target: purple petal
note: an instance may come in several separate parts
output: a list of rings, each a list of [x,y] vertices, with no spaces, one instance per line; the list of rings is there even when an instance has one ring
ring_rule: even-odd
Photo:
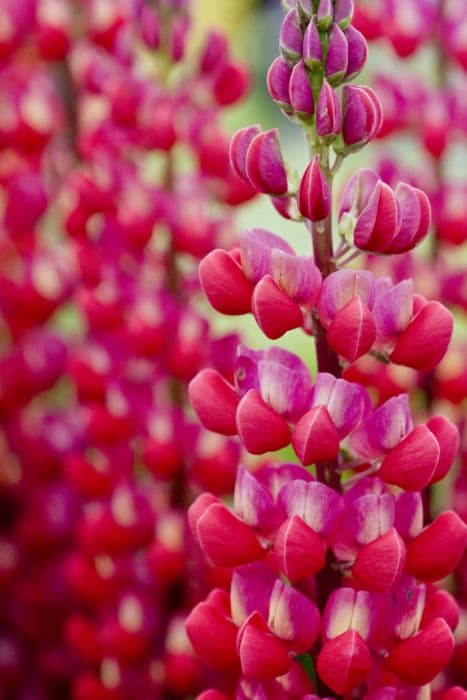
[[[244,231],[240,236],[241,261],[243,270],[246,277],[255,284],[266,275],[271,273],[271,253],[273,249],[279,249],[290,255],[294,255],[293,249],[280,237],[266,230],[259,228]]]
[[[320,68],[323,57],[321,42],[315,18],[313,17],[308,25],[304,35],[303,44],[303,59],[308,68],[312,71]]]
[[[346,80],[349,80],[356,76],[363,68],[367,59],[368,49],[367,43],[364,36],[356,29],[351,25],[344,31],[348,45],[348,62],[346,74]]]
[[[385,341],[398,335],[406,329],[412,319],[413,313],[413,285],[411,280],[404,280],[389,288],[377,293],[372,310],[379,338]]]
[[[395,511],[395,498],[391,493],[379,495],[370,494],[360,497],[347,506],[345,513],[348,527],[358,544],[363,545],[373,541],[389,530],[394,525]]]
[[[338,85],[346,73],[348,62],[348,47],[346,38],[343,32],[337,24],[334,24],[330,34],[328,48],[326,56],[325,74],[328,81],[331,85]]]
[[[371,272],[363,270],[356,271],[347,269],[335,272],[326,277],[321,286],[318,304],[318,311],[321,321],[326,328],[339,311],[355,296],[359,297],[362,303],[371,309],[373,305],[375,290],[375,279]]]
[[[336,379],[333,375],[326,373],[318,373],[313,390],[312,406],[324,405],[327,409],[341,439],[358,425],[368,412],[370,405],[369,397],[365,389],[358,385],[342,379]]]
[[[290,255],[282,250],[274,249],[271,253],[272,276],[275,282],[289,296],[299,303],[306,303],[314,306],[320,287],[322,279],[321,274],[314,262],[312,257]]]
[[[265,358],[258,362],[258,372],[260,393],[264,401],[276,411],[288,419],[297,420],[309,409],[312,391],[312,381],[309,371],[298,357],[279,348],[271,348],[265,353]]]
[[[236,568],[232,576],[231,591],[231,609],[232,619],[238,627],[255,611],[259,611],[266,620],[268,616],[269,599],[275,582],[277,580],[275,575],[270,568],[261,563],[254,563],[249,565],[243,566]]]
[[[269,604],[268,624],[272,632],[279,638],[292,644],[295,651],[303,652],[312,646],[319,634],[320,622],[320,615],[317,606],[303,594],[281,581],[277,580],[272,591]]]
[[[298,14],[296,9],[291,9],[283,19],[280,30],[279,41],[281,50],[285,58],[293,62],[300,60],[302,52],[303,39]]]
[[[302,518],[307,525],[319,534],[326,535],[329,531],[332,524],[338,515],[341,507],[341,498],[334,490],[319,482],[315,481],[308,483],[302,480],[294,480],[283,487],[279,494],[278,501],[283,507],[288,516],[297,515]]]
[[[257,479],[244,468],[240,466],[237,472],[234,494],[234,509],[236,513],[240,518],[253,527],[261,528],[266,530],[274,524],[276,519],[276,508],[273,499],[266,489],[257,481]]]
[[[365,459],[374,460],[383,455],[398,444],[414,428],[410,412],[407,394],[402,394],[388,400],[374,411],[367,419],[351,436],[351,444],[352,450]]]
[[[259,391],[258,363],[265,355],[265,351],[255,351],[243,345],[239,345],[237,349],[237,354],[235,362],[235,385],[238,392],[242,396],[252,389]]]
[[[396,498],[395,524],[394,524],[400,535],[404,539],[411,539],[419,534],[423,527],[423,506],[422,497],[420,492],[404,492]]]
[[[294,111],[302,115],[311,116],[314,114],[314,98],[307,71],[303,59],[295,65],[290,78],[289,89],[289,101]]]
[[[267,466],[262,468],[255,473],[257,477],[265,486],[276,500],[283,486],[293,480],[303,480],[307,482],[315,481],[313,475],[301,466],[293,463],[288,463],[278,466]]]

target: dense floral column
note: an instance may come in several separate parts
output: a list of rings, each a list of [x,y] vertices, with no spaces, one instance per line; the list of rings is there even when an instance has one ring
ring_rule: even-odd
[[[232,379],[236,336],[217,336],[200,309],[196,261],[216,246],[228,244],[235,232],[231,208],[256,194],[230,170],[227,138],[220,121],[222,110],[243,97],[249,85],[248,69],[232,58],[225,36],[215,32],[205,38],[198,54],[189,53],[191,25],[188,3],[179,1],[142,2],[130,0],[18,0],[0,3],[0,57],[1,241],[0,281],[1,341],[0,411],[2,422],[2,457],[0,467],[0,588],[3,604],[0,616],[0,693],[2,699],[119,700],[187,697],[208,683],[183,629],[186,612],[212,585],[212,570],[204,564],[187,528],[184,512],[198,490],[208,488],[218,496],[232,491],[240,448],[231,438],[210,434],[193,421],[187,402],[187,383],[204,365],[214,366],[227,381]]]
[[[211,369],[202,371],[190,383],[191,402],[203,426],[223,435],[238,435],[246,450],[256,456],[291,445],[300,464],[266,462],[256,472],[238,469],[232,508],[210,492],[202,494],[189,509],[190,529],[212,564],[231,571],[230,586],[214,588],[206,600],[195,607],[187,619],[187,631],[197,653],[208,666],[219,672],[215,690],[206,691],[199,698],[308,698],[332,696],[362,698],[430,697],[430,682],[447,667],[453,652],[458,610],[454,597],[433,585],[453,571],[465,550],[467,527],[454,511],[443,512],[424,528],[422,493],[449,473],[459,442],[455,425],[441,414],[415,426],[405,392],[375,403],[373,391],[357,381],[356,361],[368,355],[383,365],[397,365],[431,373],[441,361],[451,340],[453,317],[442,304],[414,293],[410,278],[397,282],[348,265],[361,251],[396,256],[414,248],[427,235],[431,221],[430,201],[422,190],[402,181],[391,187],[375,172],[361,169],[352,175],[336,203],[333,179],[343,160],[377,137],[384,117],[378,98],[371,88],[350,84],[366,64],[367,46],[362,34],[352,24],[352,0],[288,1],[279,39],[281,55],[272,63],[267,79],[269,92],[282,111],[303,130],[311,161],[300,177],[283,161],[278,130],[262,131],[258,124],[242,129],[231,139],[230,156],[235,172],[256,190],[268,195],[282,217],[302,223],[314,255],[299,257],[284,239],[259,227],[242,233],[237,248],[213,251],[200,262],[200,282],[209,301],[218,312],[234,315],[251,312],[266,337],[276,340],[293,328],[302,328],[316,348],[317,374],[314,379],[300,357],[273,345],[264,351],[238,347],[234,382]],[[452,687],[445,697],[462,698],[464,691]]]

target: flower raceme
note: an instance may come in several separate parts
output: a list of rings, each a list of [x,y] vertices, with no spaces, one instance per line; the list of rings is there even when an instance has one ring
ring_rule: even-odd
[[[231,251],[215,250],[202,261],[199,270],[201,285],[212,306],[221,313],[236,314],[252,312],[260,328],[270,338],[280,338],[286,331],[299,327],[310,328],[310,315],[316,313],[327,332],[328,344],[350,363],[373,349],[387,353],[393,362],[417,369],[427,370],[436,366],[446,353],[452,333],[453,322],[452,315],[439,303],[413,294],[410,280],[405,280],[394,285],[389,278],[377,279],[367,271],[340,270],[331,274],[323,281],[312,257],[296,256],[291,247],[279,237],[262,229],[254,229],[241,234],[240,247]]]

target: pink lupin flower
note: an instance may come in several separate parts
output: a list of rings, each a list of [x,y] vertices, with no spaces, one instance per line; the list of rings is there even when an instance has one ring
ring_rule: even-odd
[[[236,646],[237,627],[229,618],[230,609],[228,595],[219,589],[211,592],[206,601],[195,606],[188,616],[186,622],[187,633],[196,652],[209,667],[221,670],[234,669],[238,664],[238,658]]]
[[[205,427],[221,434],[232,435],[236,433],[235,417],[239,399],[235,390],[216,370],[206,369],[200,372],[191,382],[189,386],[190,399],[198,416]]]
[[[353,80],[362,70],[367,60],[368,48],[365,38],[357,29],[351,25],[349,25],[344,32],[348,47],[348,59],[347,68],[345,76],[345,80],[348,81]]]
[[[333,24],[329,37],[329,41],[325,65],[325,76],[328,83],[333,86],[339,85],[342,81],[346,74],[348,65],[348,44],[344,33],[341,29],[338,24]]]
[[[323,54],[319,33],[315,17],[313,16],[306,29],[303,39],[303,59],[306,67],[313,73],[321,69]]]
[[[337,694],[347,694],[364,681],[370,673],[371,661],[370,653],[366,644],[358,632],[349,630],[325,643],[317,658],[317,671],[321,679]]]
[[[382,124],[382,108],[377,96],[371,88],[349,85],[345,85],[343,92],[343,108],[342,127],[343,141],[346,147],[350,147],[355,150],[361,148],[377,136]]]
[[[243,673],[248,678],[261,680],[281,676],[289,670],[291,661],[286,644],[277,637],[271,633],[260,613],[254,612],[243,624],[238,633],[237,642],[238,652]]]
[[[301,60],[303,40],[297,8],[292,8],[286,15],[283,20],[280,28],[279,41],[280,49],[285,59],[293,64]]]
[[[246,169],[246,159],[248,149],[255,137],[261,133],[261,126],[258,124],[238,130],[233,136],[230,143],[230,148],[229,152],[231,165],[236,174],[244,180],[249,181]]]
[[[363,546],[358,553],[352,567],[352,575],[359,586],[368,590],[383,593],[389,591],[402,572],[405,563],[406,549],[403,541],[395,528],[392,528],[378,538]]]
[[[275,282],[271,276],[267,275],[255,286],[252,298],[252,312],[260,328],[268,338],[275,339],[279,338],[286,332],[295,328],[301,327],[303,322],[303,316],[298,304],[285,293]]]
[[[290,428],[284,418],[265,403],[256,390],[250,389],[239,402],[236,417],[236,424],[238,433],[246,449],[253,454],[260,454],[270,451],[275,451],[284,447],[290,443]]]
[[[291,586],[287,585],[281,581],[277,580],[273,587],[269,603],[268,626],[276,636],[286,642],[295,653],[304,653],[314,644],[319,634],[320,626],[320,614],[317,606],[304,595]]]
[[[241,267],[235,259],[234,255],[223,250],[217,249],[208,254],[200,263],[199,272],[201,286],[212,307],[221,313],[237,315],[248,312],[251,308],[251,300],[254,288],[250,281],[245,277]]]

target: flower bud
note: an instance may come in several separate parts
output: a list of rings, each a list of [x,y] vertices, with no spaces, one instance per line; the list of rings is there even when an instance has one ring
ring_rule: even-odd
[[[286,60],[293,64],[299,61],[302,56],[302,52],[303,38],[297,9],[293,8],[287,13],[282,22],[279,37],[279,43],[281,52]]]
[[[365,38],[361,33],[350,24],[344,32],[348,47],[348,59],[347,68],[345,76],[345,81],[351,81],[361,72],[367,60],[368,48]]]
[[[343,32],[337,24],[334,24],[330,33],[325,65],[325,76],[329,84],[333,86],[339,85],[342,81],[346,74],[348,65],[348,46],[346,38]]]
[[[235,389],[217,371],[210,369],[204,369],[190,382],[188,390],[191,403],[201,423],[209,430],[226,435],[233,435],[237,434],[235,419],[237,407],[239,400]]]
[[[292,435],[292,444],[295,452],[304,466],[308,466],[317,462],[325,462],[336,458],[339,450],[339,438],[335,427],[325,406],[316,406],[302,416],[296,425]]]
[[[439,445],[436,439],[426,426],[418,425],[395,447],[385,456],[378,473],[379,478],[386,482],[400,487],[409,491],[419,491],[426,487],[431,480],[439,459],[440,453]]]
[[[325,643],[317,658],[317,671],[322,681],[338,695],[346,695],[366,680],[371,668],[371,659],[368,647],[358,632],[349,630],[343,634]]]
[[[433,521],[416,537],[409,542],[407,548],[407,556],[405,568],[408,573],[426,582],[432,582],[440,580],[452,572],[459,562],[465,550],[467,539],[467,527],[458,515],[452,511],[447,511],[442,513]]]
[[[246,153],[246,172],[248,179],[253,186],[260,192],[276,196],[285,194],[288,190],[287,177],[279,142],[279,134],[277,129],[273,129],[269,131],[261,133],[254,137],[250,144]]]
[[[428,683],[446,667],[454,651],[454,638],[448,625],[443,618],[437,618],[430,622],[415,635],[402,641],[391,650],[385,661],[385,666],[406,683],[416,686],[424,685]]]
[[[424,371],[432,370],[440,363],[448,348],[451,339],[453,328],[453,318],[450,312],[440,303],[436,301],[431,301],[421,308],[404,331],[398,338],[390,357],[393,362]]]
[[[394,527],[376,539],[365,545],[358,553],[352,568],[352,574],[358,585],[366,590],[382,593],[387,592],[393,585],[403,570],[406,552],[404,543]]]
[[[331,143],[341,131],[342,123],[341,109],[338,97],[336,93],[325,79],[319,95],[316,113],[316,125],[318,135],[327,143]]]
[[[344,30],[350,23],[352,19],[354,10],[354,0],[335,0],[334,13],[334,21]]]
[[[252,454],[262,454],[269,451],[275,451],[284,447],[290,443],[290,429],[285,419],[265,403],[257,391],[251,388],[239,402],[236,418],[238,433],[246,449]]]
[[[306,67],[310,70],[312,74],[320,71],[323,58],[323,54],[319,32],[316,23],[315,17],[313,16],[306,29],[303,40],[303,59]]]
[[[221,313],[232,315],[247,313],[251,310],[251,302],[254,286],[245,276],[240,266],[228,252],[217,248],[203,258],[199,266],[199,276],[202,289],[212,307]]]
[[[307,167],[301,179],[297,195],[297,202],[299,210],[303,216],[313,222],[323,220],[329,215],[330,209],[330,196],[328,184],[321,170],[319,163],[319,156],[315,156],[311,162]]]
[[[142,39],[146,47],[156,51],[160,43],[160,21],[155,8],[144,5],[141,11],[140,30]]]
[[[289,97],[289,87],[292,71],[291,67],[284,58],[279,57],[274,60],[269,69],[267,75],[267,85],[269,93],[274,101],[288,114],[291,110],[291,100]]]
[[[317,25],[320,31],[324,32],[328,30],[332,24],[334,11],[333,6],[332,0],[319,0],[319,3],[316,16],[317,20]]]
[[[309,77],[303,59],[294,66],[290,78],[290,82],[288,86],[289,101],[294,111],[301,119],[306,120],[313,116],[314,112],[314,99]]]

